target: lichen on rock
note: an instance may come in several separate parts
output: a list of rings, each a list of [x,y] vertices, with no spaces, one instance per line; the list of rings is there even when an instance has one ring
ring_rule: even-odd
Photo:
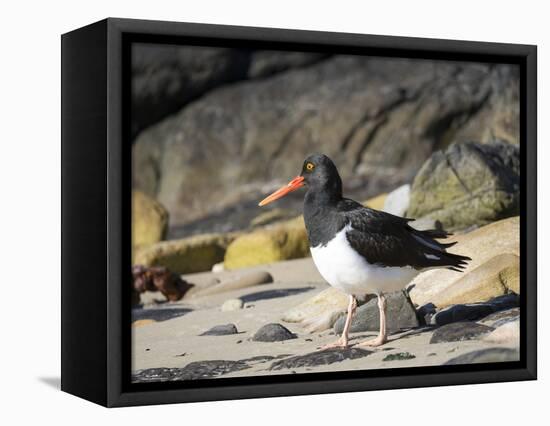
[[[138,251],[135,256],[134,262],[140,264],[148,266],[163,266],[175,273],[182,274],[206,271],[210,271],[213,265],[223,260],[228,245],[236,238],[236,234],[230,233],[226,234],[205,234],[191,237],[179,240],[164,241]]]
[[[299,258],[309,256],[309,246],[306,232],[302,216],[294,219],[258,230],[241,236],[236,239],[229,245],[225,254],[224,265],[226,269],[235,269],[286,260]]]
[[[168,226],[169,216],[168,212],[162,204],[140,191],[134,190],[132,193],[132,247],[143,247],[151,245],[163,240],[165,238]]]
[[[426,161],[415,177],[412,186],[410,204],[406,215],[414,218],[427,217],[441,221],[445,229],[451,230],[464,229],[474,226],[482,226],[494,221],[519,214],[519,146],[500,142],[484,144],[470,142],[461,144],[453,144],[445,151],[437,151]]]

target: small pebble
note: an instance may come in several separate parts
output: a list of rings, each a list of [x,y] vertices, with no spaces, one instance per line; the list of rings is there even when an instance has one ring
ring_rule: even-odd
[[[215,326],[201,334],[201,336],[220,336],[225,335],[238,334],[238,332],[237,327],[233,324],[225,324],[223,325],[219,325]]]
[[[235,299],[229,299],[224,302],[221,307],[221,311],[223,312],[236,311],[242,309],[244,304],[242,300],[238,298],[233,298]]]
[[[213,273],[219,273],[225,271],[224,262],[220,262],[213,265],[212,270]]]

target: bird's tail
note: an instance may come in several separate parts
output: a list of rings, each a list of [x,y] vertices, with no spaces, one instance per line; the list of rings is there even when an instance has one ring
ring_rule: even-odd
[[[445,267],[453,271],[462,272],[466,267],[471,258],[467,256],[460,255],[447,252],[446,250],[456,244],[456,242],[444,243],[436,240],[450,237],[452,234],[440,229],[434,229],[430,230],[419,231],[415,230],[413,235],[415,239],[424,244],[427,248],[431,249],[433,256],[433,267]]]
[[[468,262],[472,260],[471,258],[466,256],[445,252],[441,259],[445,261],[445,266],[447,266],[447,269],[452,270],[458,272],[463,272],[468,264]]]

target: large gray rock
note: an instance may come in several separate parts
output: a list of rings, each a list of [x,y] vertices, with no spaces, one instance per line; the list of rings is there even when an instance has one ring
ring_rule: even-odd
[[[345,312],[349,303],[349,296],[333,287],[328,288],[287,311],[282,315],[282,320],[286,322],[297,323],[301,323],[307,327],[309,331],[322,331],[332,327],[335,321],[331,322],[332,318],[339,316],[343,312]]]
[[[446,365],[470,364],[481,363],[506,362],[519,361],[519,351],[515,349],[495,347],[497,348],[490,348],[478,350],[463,354],[451,359],[444,364]]]
[[[462,322],[451,323],[443,326],[435,330],[430,340],[430,344],[449,342],[453,342],[478,339],[482,336],[487,334],[494,330],[494,328],[473,322],[466,321]]]
[[[171,226],[190,223],[210,214],[238,206],[242,209],[254,209],[259,198],[299,171],[302,159],[313,151],[320,151],[332,157],[342,173],[347,193],[364,200],[371,194],[386,191],[410,180],[434,150],[445,146],[451,141],[463,142],[472,139],[490,142],[495,136],[517,144],[518,112],[503,113],[516,97],[517,77],[509,67],[397,59],[386,59],[355,56],[335,56],[302,68],[294,68],[263,78],[236,82],[211,90],[172,116],[142,132],[134,143],[134,186],[158,199],[171,212]],[[504,114],[511,130],[507,133],[497,131],[500,116]]]
[[[403,292],[397,292],[386,295],[387,330],[391,332],[403,329],[418,327],[419,325],[415,309],[410,300]],[[377,299],[376,297],[357,309],[352,321],[350,332],[373,331],[379,331],[379,311]],[[335,333],[340,334],[342,333],[345,321],[345,316],[341,316],[336,322],[334,326]]]
[[[412,217],[427,217],[441,221],[444,227],[449,230],[464,229],[473,226],[481,226],[501,219],[519,214],[519,188],[520,182],[519,169],[520,165],[519,146],[500,142],[485,144],[469,142],[462,144],[453,144],[447,150],[435,152],[422,167],[413,181],[410,204],[406,215]]]
[[[212,88],[228,82],[246,78],[250,60],[250,54],[244,51],[223,48],[151,44],[139,43],[134,45],[132,51],[132,130],[134,134],[146,127],[175,112],[183,106]]]

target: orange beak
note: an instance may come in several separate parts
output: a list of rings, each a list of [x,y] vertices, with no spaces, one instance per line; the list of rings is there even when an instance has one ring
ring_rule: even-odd
[[[263,206],[283,197],[288,194],[304,186],[304,176],[297,176],[286,185],[281,188],[277,190],[267,197],[261,201],[258,205]]]

